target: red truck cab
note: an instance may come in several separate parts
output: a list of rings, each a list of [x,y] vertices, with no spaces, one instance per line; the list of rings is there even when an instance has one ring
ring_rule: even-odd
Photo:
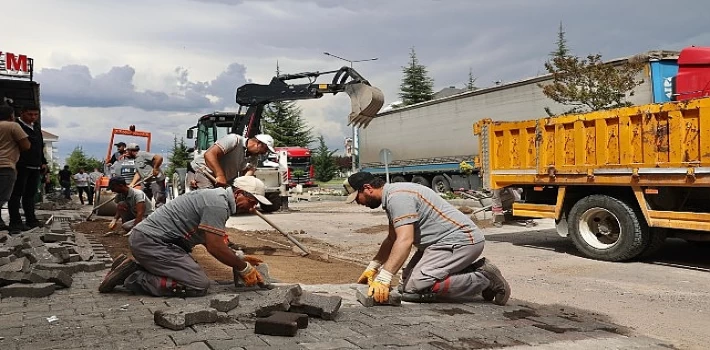
[[[678,68],[678,73],[675,78],[674,89],[674,95],[676,101],[686,100],[710,96],[710,47],[698,47],[693,46],[682,49],[677,60]]]
[[[288,174],[287,173],[288,178],[289,188],[292,188],[299,184],[305,187],[311,187],[315,186],[313,180],[315,176],[314,172],[314,168],[311,162],[311,152],[308,148],[298,147],[276,147],[275,149],[277,152],[285,150],[287,154]]]

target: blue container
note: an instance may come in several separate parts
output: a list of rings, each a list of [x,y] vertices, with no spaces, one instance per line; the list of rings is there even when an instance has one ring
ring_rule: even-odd
[[[652,86],[653,90],[654,103],[661,103],[671,101],[673,90],[674,79],[678,72],[677,60],[673,59],[663,59],[665,60],[650,61]]]

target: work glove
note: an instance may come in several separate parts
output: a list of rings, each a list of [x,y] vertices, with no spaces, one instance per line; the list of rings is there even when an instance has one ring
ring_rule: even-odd
[[[117,220],[115,217],[113,220],[112,219],[108,225],[108,228],[112,230],[115,229],[115,228],[117,224]]]
[[[366,284],[370,285],[381,266],[381,264],[375,261],[371,261],[366,269],[360,276],[357,281],[358,284]]]
[[[263,261],[263,260],[251,255],[246,255],[241,259],[244,261],[254,266],[257,266],[264,262]]]
[[[368,295],[373,297],[376,302],[381,303],[385,303],[389,300],[390,286],[392,275],[391,273],[385,270],[381,270],[375,279],[369,284]]]
[[[264,280],[260,273],[249,263],[247,261],[247,265],[245,269],[239,272],[239,273],[243,280],[246,286],[251,286],[264,284]]]

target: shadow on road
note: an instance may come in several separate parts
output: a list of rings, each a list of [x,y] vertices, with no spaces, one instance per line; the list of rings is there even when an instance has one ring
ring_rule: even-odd
[[[647,258],[640,260],[640,262],[694,270],[710,272],[710,243],[687,242],[681,239],[669,238],[659,252]],[[486,240],[493,242],[504,242],[519,246],[551,251],[583,257],[577,250],[570,239],[558,235],[555,230],[536,230],[522,231],[514,226],[510,226],[515,232],[486,235]]]

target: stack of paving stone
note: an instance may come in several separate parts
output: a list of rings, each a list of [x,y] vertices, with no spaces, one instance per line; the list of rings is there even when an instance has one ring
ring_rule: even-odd
[[[110,265],[110,258],[104,251],[99,255],[95,255],[94,251],[98,246],[90,242],[83,234],[72,231],[70,224],[71,217],[53,219],[48,227],[36,228],[18,235],[11,235],[6,231],[0,231],[0,297],[42,297],[50,295],[58,288],[69,288],[73,282],[72,275],[78,272],[93,272],[102,270]]]

